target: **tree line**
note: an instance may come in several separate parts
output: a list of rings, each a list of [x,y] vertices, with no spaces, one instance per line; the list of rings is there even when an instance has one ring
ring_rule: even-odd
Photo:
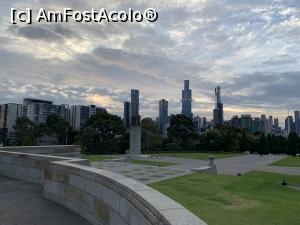
[[[204,151],[241,152],[248,151],[252,153],[267,154],[275,154],[286,153],[290,155],[295,155],[300,153],[300,138],[294,133],[290,133],[287,138],[280,136],[266,135],[259,133],[253,134],[239,128],[230,126],[217,126],[200,135],[197,134],[194,123],[191,118],[178,114],[170,117],[170,125],[168,128],[168,135],[166,138],[161,135],[159,129],[158,124],[150,118],[145,118],[141,121],[142,131],[142,151],[146,153],[162,151]],[[83,153],[90,154],[101,154],[124,153],[129,149],[129,132],[124,126],[122,120],[119,116],[113,115],[106,112],[100,112],[89,118],[83,131],[77,132],[73,131],[68,122],[62,119],[57,114],[49,115],[45,124],[38,124],[34,123],[25,117],[18,118],[15,126],[17,141],[17,145],[34,145],[38,139],[44,135],[56,138],[60,144],[81,144]]]

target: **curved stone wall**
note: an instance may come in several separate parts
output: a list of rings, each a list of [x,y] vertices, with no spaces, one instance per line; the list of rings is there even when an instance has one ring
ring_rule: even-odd
[[[136,181],[117,174],[87,166],[89,161],[82,159],[76,159],[61,157],[41,155],[27,154],[0,151],[0,175],[7,176],[31,182],[42,184],[44,188],[43,193],[45,197],[69,208],[84,217],[94,225],[206,225],[203,221],[190,212],[182,206],[159,192],[147,186]]]

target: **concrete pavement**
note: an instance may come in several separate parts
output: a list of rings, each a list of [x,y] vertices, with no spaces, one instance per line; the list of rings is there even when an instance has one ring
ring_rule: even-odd
[[[40,185],[33,184],[21,181],[16,180],[9,178],[0,176],[0,225],[91,225],[88,222],[78,215],[66,208],[44,198],[41,193],[42,189]]]

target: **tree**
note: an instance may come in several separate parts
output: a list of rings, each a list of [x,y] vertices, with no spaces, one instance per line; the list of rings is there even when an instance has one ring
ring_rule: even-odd
[[[170,126],[168,129],[168,137],[171,141],[172,142],[181,144],[183,146],[190,144],[196,137],[197,136],[195,132],[195,126],[191,118],[188,117],[180,114],[176,115],[172,115],[170,121]]]
[[[72,130],[68,122],[60,117],[59,115],[55,114],[50,114],[47,118],[46,122],[47,132],[49,136],[56,137],[59,141],[59,143],[64,144],[68,144],[68,139],[70,135],[68,134],[72,133]]]
[[[263,134],[260,135],[259,144],[259,154],[268,154],[269,152],[267,140],[265,135]]]
[[[299,139],[296,133],[295,132],[291,132],[288,137],[287,142],[287,152],[285,152],[289,155],[295,156],[297,153],[299,145]]]
[[[43,135],[43,132],[38,132],[43,130],[42,127],[36,124],[26,117],[19,117],[18,119],[17,117],[16,123],[14,127],[16,134],[16,144],[19,146],[30,146],[35,145],[37,138]]]
[[[102,112],[96,114],[90,118],[87,122],[86,127],[83,132],[81,139],[81,143],[82,149],[84,153],[95,154],[120,153],[124,153],[125,149],[121,149],[121,144],[125,134],[125,128],[120,117],[110,114],[106,112]]]
[[[142,145],[142,150],[145,152],[152,151],[156,150],[161,149],[163,142],[163,138],[161,134],[160,133],[158,124],[155,122],[150,118],[145,118],[141,121],[142,131],[142,141],[141,139]]]

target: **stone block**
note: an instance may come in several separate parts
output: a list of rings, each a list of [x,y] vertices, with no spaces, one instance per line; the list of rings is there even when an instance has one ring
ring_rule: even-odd
[[[28,176],[30,177],[37,178],[41,178],[41,170],[40,169],[32,168],[28,168]]]
[[[71,185],[81,190],[84,190],[85,182],[85,178],[83,177],[72,174],[71,173],[69,180],[70,185]]]
[[[104,186],[103,185],[102,192],[102,201],[113,209],[117,212],[119,212],[119,210],[120,196],[115,192],[108,188]]]

